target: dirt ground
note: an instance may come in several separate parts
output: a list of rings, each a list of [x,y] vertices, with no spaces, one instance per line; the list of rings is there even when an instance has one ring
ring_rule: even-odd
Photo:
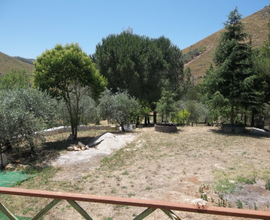
[[[192,127],[179,127],[177,133],[170,134],[155,132],[153,128],[142,128],[135,132],[126,134],[133,136],[134,140],[129,143],[121,150],[109,155],[99,155],[87,160],[79,160],[75,163],[61,165],[61,169],[51,181],[69,181],[78,187],[77,193],[149,199],[191,204],[197,199],[206,194],[208,205],[218,206],[223,202],[228,207],[238,208],[239,200],[244,208],[249,209],[269,210],[270,200],[270,192],[265,189],[265,182],[269,175],[270,155],[269,137],[258,136],[253,134],[229,135],[221,133],[218,128],[200,125]],[[80,204],[90,215],[94,219],[131,219],[146,209],[142,208],[81,202]],[[45,219],[72,219],[81,218],[66,202],[62,202],[58,207],[63,212],[50,212]],[[181,219],[244,219],[242,218],[226,217],[180,212],[176,212]],[[144,219],[170,219],[160,211],[156,211]],[[239,176],[247,179],[254,176],[255,183],[249,185],[243,181],[239,184]],[[230,183],[235,187],[233,192],[228,191],[221,193],[217,191],[217,185],[224,189],[230,188]]]

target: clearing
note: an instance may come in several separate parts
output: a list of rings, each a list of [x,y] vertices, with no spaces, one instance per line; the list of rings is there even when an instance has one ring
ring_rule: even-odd
[[[165,133],[155,132],[153,127],[139,129],[134,132],[114,134],[124,136],[127,141],[126,146],[119,150],[115,150],[111,155],[100,154],[90,157],[81,158],[72,162],[59,165],[42,170],[37,177],[28,180],[15,187],[89,194],[160,200],[192,204],[193,200],[202,197],[208,201],[208,205],[250,209],[269,210],[270,202],[270,191],[265,189],[266,181],[270,179],[270,151],[269,138],[250,133],[239,135],[225,134],[220,132],[218,128],[201,125],[192,127],[178,127],[178,133]],[[143,208],[79,202],[79,204],[95,219],[117,219],[121,220],[132,219],[144,210]],[[18,215],[31,216],[51,200],[44,199],[13,196],[1,196],[1,201]],[[67,202],[61,202],[47,214],[44,219],[82,219]],[[44,149],[50,151],[54,148],[64,149],[68,146],[67,133],[48,138]],[[175,212],[182,219],[244,219],[231,217],[222,217],[211,215]],[[79,140],[86,145],[91,138],[102,133],[101,131],[93,131],[89,132],[80,132]],[[145,219],[170,219],[161,213],[157,211]],[[54,153],[54,162],[65,155],[70,154],[70,160],[77,155],[61,150],[61,155]]]

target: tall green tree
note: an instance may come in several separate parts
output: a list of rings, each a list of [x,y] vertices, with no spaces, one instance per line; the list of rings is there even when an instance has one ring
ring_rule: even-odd
[[[123,90],[127,90],[130,95],[134,96],[142,102],[147,104],[154,111],[156,107],[155,104],[161,97],[162,88],[164,80],[168,79],[171,84],[171,90],[177,90],[179,86],[179,81],[183,72],[183,62],[181,59],[181,53],[180,49],[172,44],[170,40],[164,37],[153,39],[143,36],[135,35],[130,29],[128,30],[116,35],[111,35],[101,40],[103,41],[96,46],[96,51],[93,57],[101,74],[108,78],[108,88],[112,89],[112,92],[117,92],[118,88]]]
[[[56,45],[53,49],[44,51],[41,56],[37,57],[35,64],[34,80],[35,86],[43,91],[47,91],[52,97],[64,100],[69,113],[72,134],[76,140],[77,135],[77,129],[79,118],[79,112],[81,107],[80,103],[83,97],[89,95],[96,98],[105,90],[107,83],[106,79],[95,69],[95,66],[90,57],[82,51],[78,44],[73,44],[61,45]]]
[[[204,78],[205,91],[212,102],[212,107],[221,107],[229,104],[231,111],[231,124],[234,124],[235,107],[241,107],[246,108],[258,105],[258,101],[260,94],[255,84],[257,77],[254,67],[253,58],[255,57],[252,48],[251,36],[243,31],[244,27],[241,21],[241,16],[239,13],[237,8],[228,14],[228,19],[224,24],[225,28],[225,32],[222,33],[217,47],[214,54],[214,68],[210,69],[208,75]]]

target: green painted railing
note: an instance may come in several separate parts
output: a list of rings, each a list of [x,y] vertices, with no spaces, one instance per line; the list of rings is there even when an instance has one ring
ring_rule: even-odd
[[[257,211],[253,210],[239,209],[216,207],[197,205],[184,204],[180,203],[159,201],[155,200],[135,199],[129,198],[113,197],[93,195],[79,194],[73,193],[53,192],[49,191],[33,190],[13,188],[0,187],[0,194],[4,194],[24,196],[47,198],[53,199],[53,201],[35,215],[31,220],[38,220],[44,215],[61,200],[65,200],[87,220],[93,220],[88,214],[76,201],[90,202],[110,204],[120,205],[124,205],[140,207],[146,207],[147,209],[136,217],[133,219],[137,220],[141,220],[152,213],[157,209],[161,210],[168,216],[173,220],[180,220],[180,218],[174,213],[170,210],[198,213],[205,214],[210,214],[227,216],[231,216],[251,218],[270,220],[270,212],[264,211]],[[9,219],[14,220],[18,220],[18,218],[7,209],[0,201],[0,209]]]

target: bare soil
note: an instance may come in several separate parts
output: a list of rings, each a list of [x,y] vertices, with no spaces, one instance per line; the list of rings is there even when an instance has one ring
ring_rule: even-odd
[[[136,132],[127,134],[134,136],[134,140],[123,148],[110,155],[99,155],[87,160],[79,160],[75,163],[62,165],[60,171],[50,180],[56,183],[60,181],[72,183],[73,191],[78,193],[159,200],[192,204],[194,199],[200,198],[206,194],[208,205],[217,206],[224,204],[228,207],[239,207],[239,200],[244,208],[249,209],[269,210],[270,200],[270,192],[264,188],[266,181],[270,176],[269,168],[270,162],[270,151],[269,138],[250,133],[239,135],[222,134],[218,128],[205,126],[195,126],[193,127],[178,127],[178,132],[169,134],[165,133],[155,132],[153,128],[143,128]],[[132,219],[144,210],[144,208],[90,203],[80,203],[90,215],[94,219]],[[56,209],[46,215],[45,219],[71,219],[82,218],[65,202],[61,202]],[[210,215],[176,212],[181,219],[243,219],[245,218],[223,217]],[[169,219],[160,211],[156,211],[145,219]],[[62,191],[70,191],[63,188]],[[250,183],[253,179],[255,183]]]

